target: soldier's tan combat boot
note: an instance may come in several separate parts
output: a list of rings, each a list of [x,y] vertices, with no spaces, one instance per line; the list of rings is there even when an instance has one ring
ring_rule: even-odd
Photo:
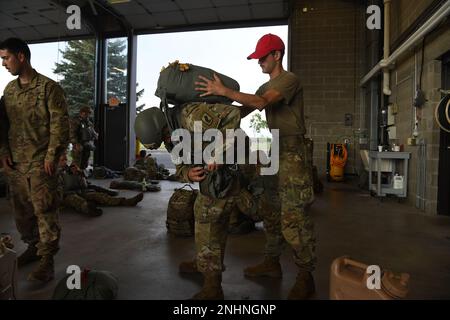
[[[244,268],[244,275],[250,277],[261,277],[282,278],[282,273],[281,266],[278,257],[265,257],[263,262],[255,266]]]
[[[43,256],[40,261],[38,268],[29,274],[28,279],[28,280],[35,281],[47,282],[52,280],[54,277],[54,263],[53,256]]]
[[[30,244],[27,248],[17,259],[17,264],[19,268],[32,262],[37,261],[41,258],[37,255],[37,249],[34,244]]]
[[[223,300],[224,296],[221,284],[222,280],[222,275],[219,273],[213,272],[215,273],[203,273],[204,277],[204,282],[201,291],[196,294],[192,297],[192,300]]]
[[[138,203],[143,200],[144,195],[142,192],[140,193],[134,197],[128,199],[124,198],[123,199],[121,204],[125,206],[136,206],[137,204]]]
[[[299,271],[296,280],[295,284],[291,290],[287,298],[289,300],[304,300],[309,298],[315,293],[315,289],[314,280],[311,273],[306,271]]]

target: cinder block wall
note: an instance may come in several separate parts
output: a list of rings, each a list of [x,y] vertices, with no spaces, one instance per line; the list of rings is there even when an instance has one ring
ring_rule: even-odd
[[[293,11],[291,15],[289,26],[290,30],[290,70],[298,75],[302,82],[304,90],[305,116],[307,135],[314,140],[314,162],[319,171],[319,175],[324,175],[326,168],[326,143],[343,143],[346,138],[349,142],[349,158],[346,169],[346,173],[356,173],[360,163],[358,140],[354,133],[360,127],[359,116],[359,89],[358,84],[361,77],[362,59],[362,49],[365,24],[364,16],[365,7],[350,1],[330,0],[320,0],[310,1],[298,0],[293,2]],[[353,119],[351,126],[344,126],[345,113],[351,114]]]
[[[419,132],[418,141],[424,141],[426,148],[426,160],[425,189],[425,212],[429,214],[436,214],[439,153],[439,128],[434,118],[435,107],[441,98],[439,90],[441,86],[441,63],[439,59],[443,54],[450,50],[450,26],[448,22],[426,37],[422,81],[422,89],[427,100],[424,106],[418,110],[418,126]],[[417,186],[419,182],[417,173],[419,162],[418,156],[419,146],[407,146],[407,139],[412,136],[414,125],[414,111],[413,102],[416,84],[419,80],[422,63],[422,45],[420,42],[417,47],[396,63],[391,73],[391,87],[392,93],[388,102],[397,104],[398,110],[395,119],[398,143],[405,145],[405,151],[411,152],[408,187],[408,203],[415,205],[418,195]],[[399,37],[433,1],[429,0],[422,0],[418,1],[393,1],[391,21],[391,43],[395,42]]]
[[[350,139],[349,158],[346,173],[356,173],[360,167],[358,128],[368,128],[369,104],[368,95],[366,91],[366,107],[360,124],[359,91],[359,80],[372,68],[370,56],[371,37],[367,37],[366,22],[366,5],[356,1],[332,0],[319,0],[315,1],[295,0],[293,4],[293,10],[290,20],[290,70],[299,75],[303,83],[305,103],[305,118],[308,134],[315,142],[314,161],[322,175],[326,172],[326,142],[342,142],[346,138]],[[422,85],[427,101],[419,111],[419,139],[423,139],[426,146],[425,212],[436,215],[437,193],[437,181],[439,157],[439,129],[434,119],[435,106],[442,96],[438,90],[441,86],[441,65],[439,58],[450,49],[450,38],[449,21],[426,38]],[[409,163],[408,203],[415,205],[417,194],[418,146],[407,146],[407,139],[411,137],[414,126],[414,112],[413,103],[416,79],[419,75],[421,63],[421,44],[417,48],[399,60],[391,71],[391,95],[388,102],[398,104],[398,113],[395,115],[397,142],[405,146],[405,151],[411,152],[411,159]],[[391,45],[397,42],[422,13],[433,4],[434,0],[393,0],[391,8]],[[344,117],[347,112],[353,115],[353,123],[351,127],[344,126]]]

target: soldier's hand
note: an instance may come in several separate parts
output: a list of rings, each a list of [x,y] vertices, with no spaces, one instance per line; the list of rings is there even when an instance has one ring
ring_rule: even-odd
[[[74,147],[75,149],[75,151],[80,152],[81,150],[81,144],[76,143]]]
[[[191,181],[197,182],[201,181],[206,178],[205,174],[205,170],[202,168],[204,167],[191,167],[188,172],[188,176]]]
[[[12,169],[13,164],[12,160],[10,156],[7,156],[1,159],[1,160],[3,168],[12,170],[13,168]]]
[[[199,96],[201,97],[209,95],[214,95],[225,96],[227,88],[225,87],[219,77],[215,74],[214,73],[214,78],[215,79],[211,80],[203,76],[199,75],[199,79],[203,80],[203,82],[198,81],[194,84],[198,86],[194,89],[198,91],[203,91],[205,92]]]
[[[50,161],[47,161],[47,159],[44,163],[44,169],[47,174],[47,175],[52,176],[53,176],[54,172],[54,163]]]

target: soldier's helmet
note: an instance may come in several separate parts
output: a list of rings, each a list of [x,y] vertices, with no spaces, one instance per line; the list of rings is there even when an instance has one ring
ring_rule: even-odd
[[[152,107],[143,111],[138,114],[136,118],[134,127],[136,136],[143,145],[147,148],[152,149],[156,149],[160,146],[163,141],[163,136],[162,134],[163,128],[167,126],[167,122],[165,117],[163,113],[160,109],[156,107]]]
[[[85,112],[88,114],[91,114],[92,113],[92,109],[88,106],[82,106],[79,110],[80,113]]]

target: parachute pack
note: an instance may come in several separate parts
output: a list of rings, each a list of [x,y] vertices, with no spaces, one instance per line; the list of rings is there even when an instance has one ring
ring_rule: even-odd
[[[237,81],[229,77],[219,73],[211,69],[186,63],[185,64],[181,63],[177,60],[161,70],[156,89],[155,95],[168,103],[175,104],[182,104],[188,102],[199,102],[218,103],[229,104],[233,102],[229,99],[221,96],[210,96],[200,97],[202,92],[195,90],[195,82],[200,81],[199,76],[201,75],[212,80],[215,74],[220,78],[224,85],[232,89],[239,91],[240,87]]]

